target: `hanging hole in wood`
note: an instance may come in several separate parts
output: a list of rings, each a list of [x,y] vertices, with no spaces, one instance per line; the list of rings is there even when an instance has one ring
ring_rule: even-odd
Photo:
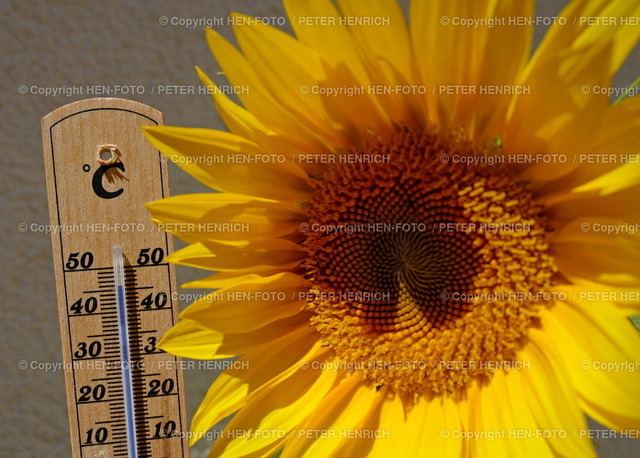
[[[102,165],[107,165],[112,164],[118,161],[121,155],[121,154],[116,145],[105,144],[103,145],[98,145],[97,158],[98,163]]]

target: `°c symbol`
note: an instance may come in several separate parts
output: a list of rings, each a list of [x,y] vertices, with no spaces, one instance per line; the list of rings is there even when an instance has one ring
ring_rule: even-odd
[[[92,187],[95,194],[102,198],[106,199],[110,199],[120,196],[124,191],[123,187],[113,192],[107,191],[103,186],[103,176],[107,170],[115,167],[124,172],[125,168],[122,162],[116,162],[114,163],[108,164],[100,166],[96,171],[93,176],[92,183]]]
[[[89,172],[90,170],[90,165],[88,164],[84,164],[82,168],[84,170],[82,171]]]

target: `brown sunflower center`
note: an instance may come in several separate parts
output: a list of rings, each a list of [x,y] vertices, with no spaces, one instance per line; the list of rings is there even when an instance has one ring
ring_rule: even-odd
[[[488,376],[499,363],[513,360],[536,316],[555,269],[547,250],[545,223],[529,192],[505,167],[486,164],[487,150],[477,148],[460,136],[406,130],[384,139],[372,138],[362,151],[351,151],[330,168],[317,182],[309,207],[309,227],[304,244],[308,254],[305,266],[315,294],[308,307],[315,312],[312,323],[324,340],[348,366],[376,384],[391,386],[397,392],[409,395],[455,393],[477,377]]]

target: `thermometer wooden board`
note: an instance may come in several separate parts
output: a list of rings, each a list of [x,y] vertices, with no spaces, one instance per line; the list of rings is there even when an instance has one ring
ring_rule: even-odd
[[[122,99],[99,98],[80,101],[61,107],[43,118],[42,129],[50,218],[57,230],[52,232],[53,255],[57,294],[73,455],[77,457],[188,457],[185,403],[180,359],[159,350],[155,345],[177,319],[178,308],[175,269],[165,261],[173,248],[171,238],[152,224],[144,204],[168,196],[168,172],[163,156],[146,141],[140,126],[163,124],[162,113],[141,103]]]

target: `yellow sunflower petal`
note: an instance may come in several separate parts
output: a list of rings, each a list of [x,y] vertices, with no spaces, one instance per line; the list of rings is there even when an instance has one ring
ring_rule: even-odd
[[[259,23],[235,26],[234,30],[240,47],[253,67],[261,71],[256,72],[264,85],[273,95],[277,95],[282,106],[291,112],[296,114],[307,127],[316,129],[332,145],[347,147],[352,144],[351,139],[355,137],[353,127],[347,117],[336,106],[332,106],[331,98],[325,98],[312,90],[318,83],[328,79],[328,68],[317,53],[281,30]],[[235,18],[249,18],[243,15],[234,14]]]
[[[264,273],[279,272],[296,269],[303,258],[303,253],[298,244],[281,238],[273,238],[234,242],[230,241],[224,242],[202,242],[190,245],[171,254],[166,260],[177,264],[219,271],[232,271],[238,273]]]
[[[545,426],[538,423],[529,406],[527,398],[520,395],[526,391],[521,370],[514,370],[504,376],[498,378],[498,383],[495,387],[498,391],[502,391],[510,401],[499,403],[499,407],[503,409],[507,427],[510,435],[508,445],[514,456],[519,451],[520,455],[525,456],[532,454],[538,457],[547,456],[552,457],[556,456],[544,435],[538,435],[539,430],[551,435],[552,431],[545,431]]]
[[[291,136],[278,135],[268,128],[249,111],[233,102],[200,68],[196,67],[199,78],[208,89],[212,95],[217,111],[231,132],[235,134],[248,139],[260,145],[270,154],[284,155],[289,160],[296,162],[307,174],[312,175],[320,174],[324,169],[324,165],[295,160],[300,150],[300,143],[292,140]],[[303,151],[310,147],[304,142],[302,146]],[[323,146],[317,151],[325,151]]]
[[[307,220],[299,205],[288,202],[282,202],[229,193],[210,193],[208,194],[188,194],[171,197],[146,204],[153,218],[160,223],[160,227],[177,236],[192,243],[197,241],[235,239],[240,235],[245,238],[262,238],[279,237],[297,231],[301,222]]]
[[[532,329],[530,335],[532,340],[521,352],[522,361],[530,361],[530,368],[520,371],[522,387],[531,395],[525,398],[532,414],[541,430],[549,435],[548,442],[558,456],[595,456],[592,443],[585,433],[588,429],[585,416],[581,410],[577,393],[558,353],[557,341],[554,345],[551,335],[552,331],[547,329],[543,324],[542,330]]]
[[[276,379],[280,380],[291,374],[295,369],[298,361],[310,352],[316,340],[308,333],[300,333],[289,340],[281,340],[259,349],[252,353],[238,360],[242,365],[226,370],[217,377],[199,406],[192,420],[191,427],[192,435],[191,445],[198,441],[206,432],[220,421],[238,410],[248,402],[249,396],[269,387]],[[245,364],[249,365],[248,369],[243,368]]]
[[[408,457],[419,456],[425,450],[438,448],[434,443],[433,439],[439,437],[441,441],[443,436],[436,431],[430,431],[426,430],[426,417],[429,401],[425,398],[420,398],[407,414],[407,420],[405,426],[405,430],[398,451],[399,455]]]
[[[428,402],[422,434],[433,451],[435,456],[461,456],[465,447],[462,440],[455,434],[464,430],[463,421],[462,416],[470,413],[465,407],[464,403],[455,401],[447,397],[436,397]]]
[[[628,157],[632,155],[640,153],[640,97],[635,96],[627,98],[616,104],[611,106],[606,110],[601,128],[598,133],[594,141],[593,151],[597,153]],[[595,164],[601,167],[603,164]]]
[[[248,283],[255,281],[259,281],[269,275],[262,275],[250,273],[239,273],[231,271],[232,272],[222,272],[191,282],[181,285],[182,288],[216,289],[225,288],[239,284]]]
[[[375,399],[376,391],[373,387],[366,385],[357,375],[348,378],[325,397],[314,412],[292,432],[285,446],[282,457],[286,458],[304,456],[331,456],[342,442],[349,442],[358,430],[357,428],[368,414]],[[362,456],[366,456],[366,450],[362,450]]]
[[[323,86],[333,89],[354,88],[350,94],[338,94],[325,96],[333,100],[361,133],[371,130],[378,131],[382,126],[390,124],[389,115],[383,109],[375,97],[368,94],[371,80],[364,67],[347,27],[341,23],[342,19],[333,3],[328,0],[285,0],[284,5],[298,39],[303,43],[313,49],[332,67],[333,71],[327,73],[328,79],[321,82]],[[359,106],[357,112],[349,108]]]
[[[494,28],[484,25],[477,27],[456,26],[455,20],[479,20],[496,17],[530,17],[533,12],[533,1],[503,2],[483,0],[473,2],[415,1],[410,4],[411,37],[422,82],[429,88],[430,96],[426,98],[427,119],[444,127],[457,128],[464,124],[473,137],[487,130],[491,118],[498,120],[504,117],[506,105],[512,96],[481,96],[479,87],[484,85],[503,86],[516,84],[516,79],[529,55],[532,32],[531,25],[501,25]],[[473,88],[464,93],[459,90],[460,86]],[[464,66],[460,62],[460,56],[464,56]],[[511,43],[508,47],[503,46],[505,42]]]
[[[346,27],[340,23],[340,15],[333,3],[327,0],[284,0],[284,6],[297,38],[303,43],[317,51],[324,59],[335,67],[342,65],[348,68],[354,77],[364,85],[370,81],[368,76]]]
[[[196,67],[197,74],[205,86],[209,89],[219,114],[231,132],[237,135],[251,140],[260,144],[264,144],[266,140],[273,136],[273,132],[264,126],[252,113],[233,102],[209,77],[202,69]]]
[[[161,127],[145,127],[144,131],[147,137],[154,146],[178,165],[204,184],[221,191],[272,198],[279,200],[302,201],[308,197],[310,190],[307,176],[297,165],[290,162],[282,162],[263,157],[259,146],[243,138],[226,132],[197,128]]]
[[[271,345],[275,342],[289,339],[300,333],[312,334],[313,330],[307,325],[309,317],[293,316],[269,324],[256,331],[244,333],[224,334],[206,327],[191,320],[182,320],[165,333],[157,346],[163,350],[176,355],[196,359],[216,359],[229,358],[255,351],[263,345]]]
[[[337,371],[300,368],[290,376],[277,385],[277,396],[270,390],[266,390],[253,398],[251,402],[241,409],[228,424],[224,431],[242,430],[247,433],[241,437],[233,437],[229,434],[224,435],[216,441],[211,453],[215,456],[246,456],[253,453],[263,453],[271,450],[274,443],[284,439],[292,429],[314,411],[322,400],[336,384],[339,375]],[[329,357],[325,354],[316,360],[320,362],[327,362]]]
[[[617,168],[607,173],[603,172],[601,176],[575,189],[574,192],[588,192],[594,190],[600,190],[601,194],[604,196],[623,190],[640,183],[640,167],[637,165],[640,160],[640,156],[636,156],[633,163],[623,164]]]
[[[373,0],[365,3],[351,0],[340,0],[338,4],[347,23],[352,22],[349,31],[355,43],[373,84],[392,89],[415,86],[417,77],[409,34],[403,12],[395,0]],[[418,112],[424,93],[407,93],[399,90],[399,93],[381,94],[377,96],[394,124],[415,125],[423,117]],[[382,25],[361,23],[357,21],[374,19],[380,21]]]
[[[589,219],[595,224],[594,220],[603,218],[609,221],[614,221],[630,223],[626,231],[636,230],[635,224],[640,222],[635,197],[640,191],[640,184],[635,186],[626,188],[617,192],[603,195],[596,191],[573,193],[563,193],[559,200],[552,197],[539,199],[546,206],[546,214],[549,219],[549,225],[553,228],[560,228],[574,220],[582,221]],[[598,222],[597,230],[609,230],[604,222]],[[625,231],[625,226],[612,226],[611,230]]]
[[[272,344],[272,342],[280,340],[290,340],[292,336],[299,332],[302,333],[314,334],[314,330],[308,326],[310,315],[306,313],[299,313],[299,314],[272,322],[254,331],[243,333],[225,334],[218,351],[228,354],[240,355],[255,351],[262,346]]]
[[[562,54],[570,49],[583,51],[589,47],[612,38],[614,45],[612,52],[612,57],[606,65],[607,74],[611,76],[615,73],[636,44],[640,35],[640,29],[632,20],[640,15],[640,5],[636,2],[624,0],[574,0],[569,3],[558,17],[567,19],[564,24],[559,22],[551,26],[537,50],[531,61],[534,66],[538,61],[553,59],[555,55]]]
[[[499,393],[493,388],[491,382],[483,386],[474,386],[468,391],[470,416],[468,426],[469,431],[478,433],[477,438],[471,439],[470,448],[476,456],[483,457],[509,457],[509,451],[506,441],[500,437],[496,438],[491,437],[492,432],[504,430],[506,425],[503,421],[497,406],[500,402],[504,402],[502,398],[502,393]]]
[[[211,329],[225,333],[238,333],[249,332],[262,327],[280,319],[292,316],[300,312],[307,304],[306,297],[307,287],[303,278],[295,274],[285,272],[248,283],[235,285],[209,294],[192,304],[180,314],[180,318],[195,321]]]
[[[531,94],[516,95],[509,110],[504,136],[505,153],[509,154],[539,157],[547,154],[554,159],[533,162],[525,165],[524,179],[544,182],[558,179],[580,166],[574,157],[580,153],[588,150],[591,144],[591,133],[597,131],[608,104],[607,95],[591,91],[585,92],[584,87],[605,86],[609,85],[609,77],[602,62],[609,62],[611,50],[611,41],[606,41],[583,51],[573,51],[567,54],[558,54],[529,69],[520,84],[530,87]]]
[[[164,334],[158,345],[158,348],[175,355],[196,359],[218,359],[229,358],[235,356],[234,354],[228,354],[218,353],[219,348],[222,343],[224,337],[222,334],[200,326],[196,323],[191,321],[180,321]]]
[[[322,152],[330,151],[332,146],[323,139],[315,130],[304,123],[302,118],[296,116],[281,105],[280,101],[269,93],[246,58],[216,31],[207,28],[207,40],[210,48],[220,66],[231,83],[237,85],[249,88],[248,92],[243,91],[238,95],[244,106],[259,120],[268,128],[287,139],[294,144],[299,146],[303,151]]]
[[[571,284],[554,286],[553,291],[559,294],[557,295],[573,301],[582,302],[587,302],[596,307],[599,302],[610,302],[616,305],[621,312],[626,316],[632,316],[640,313],[640,293],[637,285],[619,286],[613,286],[587,280],[577,278],[572,280]]]
[[[584,279],[613,286],[619,286],[640,285],[640,265],[637,261],[640,254],[640,233],[636,233],[634,227],[623,221],[610,219],[602,217],[585,217],[569,222],[558,230],[550,240],[550,245],[556,259],[557,266],[564,276],[570,279]],[[618,232],[609,232],[608,227],[613,231],[617,228]]]
[[[374,0],[364,3],[351,0],[339,0],[338,3],[347,24],[353,22],[349,30],[360,50],[362,58],[367,60],[365,64],[371,70],[380,70],[385,80],[390,84],[401,84],[412,83],[415,75],[413,65],[414,59],[408,30],[402,9],[395,0],[391,1]],[[383,25],[361,23],[357,22],[362,18],[370,19],[379,18]]]
[[[628,163],[637,169],[640,161],[640,97],[625,98],[622,102],[607,107],[603,114],[602,121],[588,149],[579,153],[575,158],[580,165],[571,173],[558,180],[549,183],[537,191],[546,205],[560,205],[566,203],[560,211],[574,213],[572,206],[576,199],[579,205],[582,198],[603,198],[625,187],[637,186],[639,182],[637,175],[630,173],[627,177],[610,175],[605,179],[599,178]],[[617,204],[629,203],[629,199],[619,197]],[[611,205],[608,203],[595,206],[601,209],[607,209]],[[629,176],[636,178],[630,180]],[[593,203],[588,204],[593,208]]]
[[[588,415],[607,427],[624,430],[637,428],[640,423],[640,401],[635,394],[640,383],[640,374],[637,363],[640,359],[640,336],[631,322],[612,305],[602,301],[595,306],[591,303],[573,304],[558,302],[552,310],[542,314],[542,326],[547,331],[564,363],[572,382],[581,399],[581,406]]]
[[[400,442],[405,425],[406,419],[403,402],[399,396],[389,395],[384,401],[381,407],[379,421],[377,429],[388,436],[373,441],[373,446],[369,454],[372,458],[392,456],[402,442]]]
[[[369,410],[355,429],[362,431],[370,431],[379,432],[387,437],[388,435],[380,429],[380,416],[381,410],[386,399],[388,399],[388,390],[383,388],[375,392],[375,396],[369,405]],[[340,456],[369,457],[377,439],[372,435],[368,437],[363,436],[340,442],[334,451],[333,456]]]
[[[593,114],[600,114],[605,112],[608,101],[604,93],[595,94],[594,87],[608,87],[612,75],[637,42],[640,30],[629,18],[637,17],[640,12],[640,5],[622,0],[610,2],[604,1],[572,1],[561,15],[567,19],[567,24],[553,26],[528,64],[525,81],[530,81],[533,90],[537,87],[545,93],[545,98],[539,98],[523,96],[518,100],[526,105],[538,104],[544,99],[555,102],[537,112],[534,105],[512,112],[513,118],[524,125],[529,132],[522,134],[522,145],[514,145],[516,151],[527,151],[525,137],[536,138],[538,144],[528,143],[528,151],[540,152],[543,147],[542,137],[552,138],[554,129],[562,129],[562,135],[557,135],[556,139],[579,139],[573,144],[548,146],[553,153],[568,154],[571,164],[556,163],[554,167],[546,167],[546,176],[539,166],[532,178],[543,180],[553,179],[578,168],[571,156],[591,151],[592,133],[598,131],[599,122],[580,116],[574,126],[563,126],[562,116],[558,112],[558,107],[571,107],[573,98],[576,107],[585,106],[590,99],[591,108],[587,111]],[[526,113],[543,112],[544,116],[539,123],[527,117]],[[536,137],[536,132],[545,122],[551,127],[543,129]],[[576,74],[578,78],[565,78],[569,72]],[[557,117],[554,128],[548,121]],[[562,83],[558,86],[552,79]],[[553,62],[562,62],[560,67]]]
[[[503,129],[508,107],[513,96],[510,92],[529,90],[524,86],[518,87],[518,79],[525,66],[531,50],[533,35],[533,27],[527,24],[497,26],[485,33],[475,34],[472,38],[478,49],[472,59],[473,71],[469,81],[481,87],[496,88],[496,94],[486,94],[468,98],[461,107],[461,119],[469,119],[470,131],[475,132],[479,142],[492,137]],[[533,0],[495,1],[489,3],[487,17],[504,18],[530,18],[534,16],[535,4]],[[487,65],[487,59],[491,59],[492,64]]]

